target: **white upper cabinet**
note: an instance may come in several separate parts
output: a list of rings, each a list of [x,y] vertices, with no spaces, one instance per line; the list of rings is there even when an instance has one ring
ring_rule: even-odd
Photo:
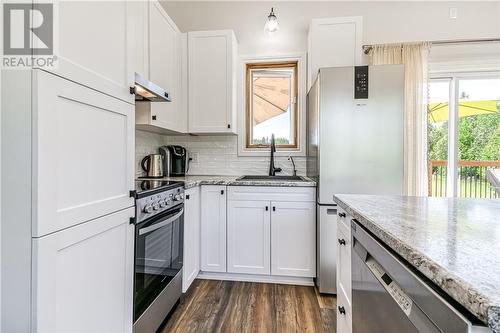
[[[206,185],[201,187],[201,270],[208,272],[226,272],[226,186]]]
[[[211,31],[188,32],[188,116],[190,133],[236,133],[237,129],[236,118],[236,78],[237,42],[233,31],[229,30]]]
[[[362,64],[362,36],[363,32],[362,25],[362,17],[357,16],[355,17],[342,17],[318,19],[313,19],[309,27],[308,46],[308,90],[315,81],[319,69],[325,67],[353,66]]]
[[[137,103],[136,110],[136,127],[145,130],[163,133],[175,132],[182,133],[187,133],[187,107],[185,101],[186,93],[183,89],[183,75],[187,76],[186,69],[183,73],[183,57],[186,57],[186,41],[175,24],[157,0],[148,2],[132,2],[129,6],[136,9],[130,20],[129,29],[137,44],[138,49],[134,54],[134,71],[167,91],[171,97],[171,102]],[[142,31],[142,39],[138,36]]]
[[[263,274],[270,275],[270,217],[269,201],[228,201],[227,208],[227,260],[228,272],[235,273]]]
[[[129,42],[131,45],[128,64],[129,72],[133,74],[136,73],[140,74],[143,78],[148,78],[149,74],[149,41],[148,36],[149,26],[148,22],[149,18],[149,1],[126,1],[127,7],[127,34]]]
[[[184,254],[182,291],[186,292],[191,284],[198,275],[200,268],[200,187],[196,187],[185,190],[185,204],[184,227]]]
[[[53,1],[58,13],[54,16],[58,21],[54,23],[56,27],[55,44],[55,54],[57,58],[57,67],[46,69],[58,75],[128,102],[133,103],[134,97],[130,93],[129,88],[133,83],[133,73],[128,70],[128,58],[131,47],[127,38],[127,1]]]
[[[147,41],[145,45],[138,39],[138,47],[146,47],[145,55],[136,51],[135,56],[135,71],[150,81],[164,89],[169,93],[172,102],[137,103],[137,115],[136,122],[137,128],[162,133],[176,132],[187,133],[187,109],[184,102],[185,94],[182,90],[182,54],[183,50],[182,35],[176,25],[157,1],[139,3],[133,2],[132,7],[140,7],[131,22],[146,20],[143,39]],[[140,31],[144,26],[137,23],[132,23],[131,27],[139,25]]]
[[[164,103],[153,103],[149,104],[151,108],[152,124],[158,127],[178,132],[187,132],[187,110],[182,110],[181,75],[181,35],[178,28],[158,2],[150,2],[149,19],[149,80],[163,88],[169,93],[172,101]]]
[[[35,70],[33,84],[33,158],[36,162],[33,168],[33,236],[37,237],[93,219],[134,205],[134,200],[129,196],[129,191],[134,189],[134,106],[130,104],[62,78],[40,70]]]

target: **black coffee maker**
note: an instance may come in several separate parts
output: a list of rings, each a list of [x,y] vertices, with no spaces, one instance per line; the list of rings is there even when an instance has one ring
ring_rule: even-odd
[[[171,145],[167,146],[168,150],[169,148],[171,165],[170,170],[170,176],[185,176],[185,175],[189,168],[189,159],[187,150],[184,147],[176,145]]]

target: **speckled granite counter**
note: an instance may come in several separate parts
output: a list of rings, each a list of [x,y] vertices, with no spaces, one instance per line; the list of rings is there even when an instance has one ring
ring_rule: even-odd
[[[267,180],[238,180],[239,176],[194,176],[178,177],[167,177],[162,179],[167,180],[181,181],[185,183],[185,189],[187,189],[202,185],[220,185],[243,186],[267,186],[290,187],[315,187],[316,183],[312,180],[306,177],[302,177],[305,181],[296,181],[282,180],[278,181],[274,180],[269,181]]]
[[[336,195],[333,200],[375,235],[453,298],[481,320],[490,326],[495,333],[500,333],[500,200],[491,200],[412,197],[360,195]]]

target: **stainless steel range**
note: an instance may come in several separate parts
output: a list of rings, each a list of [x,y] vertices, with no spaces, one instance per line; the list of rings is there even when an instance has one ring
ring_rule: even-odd
[[[155,180],[137,180],[135,193],[136,203],[135,258],[134,299],[134,333],[155,332],[178,301],[182,292],[184,196],[183,182],[178,182]]]

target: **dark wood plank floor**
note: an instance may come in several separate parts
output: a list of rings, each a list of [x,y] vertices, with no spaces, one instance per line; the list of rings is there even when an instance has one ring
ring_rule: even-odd
[[[336,298],[332,296],[324,296],[319,294],[314,287],[284,285],[260,283],[202,280],[195,280],[185,296],[163,329],[161,333],[180,332],[193,332],[199,333],[208,332],[265,333],[284,332],[288,333],[299,332],[335,332],[336,322]]]

